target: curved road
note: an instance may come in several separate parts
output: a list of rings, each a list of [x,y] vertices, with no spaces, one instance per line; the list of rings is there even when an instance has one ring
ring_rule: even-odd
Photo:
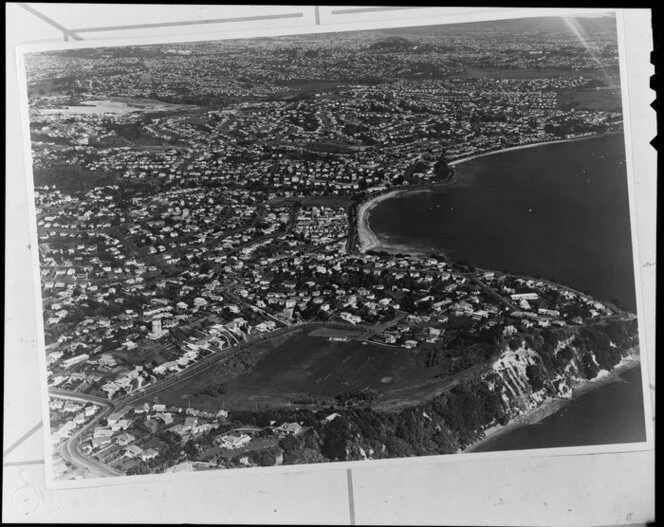
[[[93,477],[100,477],[117,476],[122,474],[84,454],[80,449],[80,445],[81,437],[90,431],[99,421],[112,413],[116,408],[107,401],[103,401],[107,409],[98,414],[92,421],[80,429],[61,446],[58,451],[64,460],[73,465],[84,470],[89,475]],[[65,395],[61,392],[57,393],[49,393],[54,397],[64,398],[78,401],[93,402],[100,405],[96,397],[80,397],[84,394],[77,394]]]

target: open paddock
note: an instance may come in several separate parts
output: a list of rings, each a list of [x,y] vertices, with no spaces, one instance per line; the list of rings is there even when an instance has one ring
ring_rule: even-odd
[[[126,97],[111,97],[107,98],[90,100],[81,100],[78,104],[70,105],[65,105],[55,108],[45,108],[37,110],[37,113],[43,115],[51,115],[55,114],[66,115],[97,114],[101,113],[124,114],[136,112],[157,112],[181,110],[195,108],[191,105],[185,105],[173,104],[151,99]]]
[[[579,109],[589,110],[610,111],[619,112],[622,108],[622,104],[620,86],[594,89],[574,90],[561,91],[558,95],[558,106],[562,108],[573,107]]]
[[[306,334],[299,334],[280,343],[272,343],[252,360],[237,357],[235,366],[225,362],[217,364],[201,373],[159,394],[160,403],[180,405],[187,400],[193,407],[215,411],[221,408],[241,410],[262,410],[270,408],[303,406],[295,401],[312,400],[319,406],[333,404],[335,395],[345,392],[358,392],[369,388],[379,394],[377,404],[398,403],[403,395],[409,404],[424,400],[439,390],[449,380],[436,377],[439,369],[426,367],[426,353],[356,341],[332,342],[323,337]]]
[[[348,329],[325,327],[319,327],[310,332],[309,336],[315,337],[332,338],[342,338],[346,337],[350,339],[358,337],[365,333],[365,329],[351,328],[346,328]]]
[[[267,201],[267,204],[274,206],[281,206],[288,207],[298,203],[304,207],[323,207],[341,207],[348,208],[354,203],[352,199],[342,196],[304,196],[300,197],[282,198],[277,198]]]

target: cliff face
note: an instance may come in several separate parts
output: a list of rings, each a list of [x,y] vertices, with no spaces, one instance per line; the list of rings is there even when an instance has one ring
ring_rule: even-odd
[[[335,420],[334,439],[339,447],[333,458],[353,460],[454,453],[483,437],[485,429],[498,424],[503,425],[554,398],[570,398],[574,387],[582,383],[605,376],[626,357],[638,355],[636,321],[613,321],[602,324],[572,329],[552,330],[536,334],[519,335],[500,342],[497,355],[487,371],[475,379],[457,384],[450,390],[434,399],[395,414],[380,413],[367,408],[348,410],[341,421]],[[330,441],[331,431],[322,426],[320,434],[324,441]]]
[[[548,369],[545,365],[544,352],[533,349],[523,340],[515,351],[507,345],[502,351],[501,356],[492,364],[492,372],[484,376],[483,380],[493,392],[499,395],[505,406],[505,410],[510,419],[527,412],[539,406],[549,398],[571,398],[573,388],[583,382],[608,375],[612,368],[605,364],[600,365],[596,352],[590,349],[584,349],[584,344],[576,337],[572,336],[558,341],[550,357],[556,362],[554,368]],[[621,360],[633,354],[633,347],[625,344],[618,346],[614,341],[609,341],[609,346],[613,347],[619,359],[612,366],[617,365]]]

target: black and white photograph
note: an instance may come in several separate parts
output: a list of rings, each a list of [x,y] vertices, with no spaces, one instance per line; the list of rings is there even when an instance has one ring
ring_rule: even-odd
[[[345,463],[351,466],[400,459],[515,452],[593,451],[648,442],[647,373],[640,314],[623,81],[616,12],[600,10],[573,16],[541,16],[378,29],[157,44],[83,46],[23,53],[26,136],[31,155],[27,186],[31,189],[40,311],[43,390],[47,476],[55,483],[150,475]]]

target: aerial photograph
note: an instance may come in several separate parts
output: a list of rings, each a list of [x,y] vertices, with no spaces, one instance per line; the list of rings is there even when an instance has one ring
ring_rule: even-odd
[[[527,18],[373,30],[199,42],[60,49],[24,54],[44,340],[45,388],[52,475],[58,481],[212,470],[637,443],[646,440],[616,20],[615,14],[598,12],[588,16]]]

